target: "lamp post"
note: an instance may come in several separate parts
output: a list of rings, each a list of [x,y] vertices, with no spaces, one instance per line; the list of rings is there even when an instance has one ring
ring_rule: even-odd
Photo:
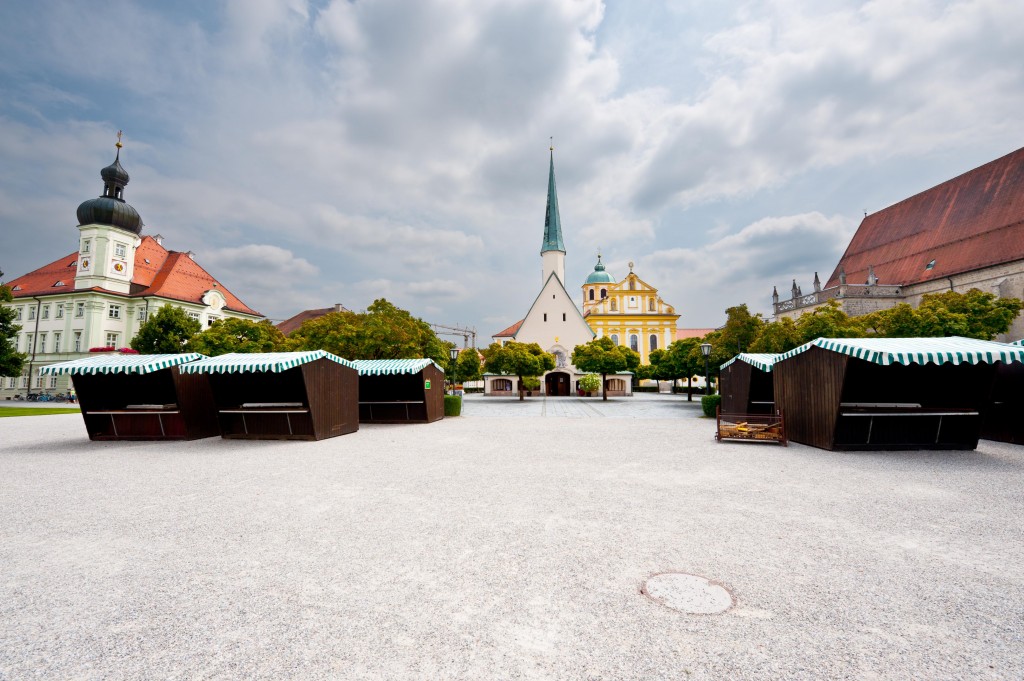
[[[452,394],[454,394],[454,387],[455,383],[454,380],[455,366],[460,350],[454,346],[449,349],[450,362],[449,371],[449,381],[452,390]]]
[[[705,394],[710,396],[709,367],[709,357],[712,347],[711,343],[703,343],[699,346],[705,361]]]

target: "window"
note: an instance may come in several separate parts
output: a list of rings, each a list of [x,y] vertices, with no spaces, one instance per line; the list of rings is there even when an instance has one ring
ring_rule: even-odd
[[[543,321],[546,322],[547,320],[547,313],[544,313],[543,316]]]
[[[26,342],[25,353],[33,353],[33,334],[29,333],[26,336]]]
[[[84,240],[82,246],[82,254],[86,254],[90,253],[90,244],[91,244],[90,240]]]
[[[56,388],[57,386],[57,381],[58,379],[56,375],[52,375],[50,378],[50,388]]]
[[[141,307],[139,310],[139,318],[140,322],[144,322],[147,320],[148,312],[147,308]]]
[[[190,318],[194,320],[199,321],[200,317],[200,313],[191,311],[187,313]]]
[[[74,334],[74,352],[81,352],[82,344],[82,332],[77,332],[77,330]]]
[[[17,307],[16,310],[16,315],[15,320],[17,321],[21,321],[23,317],[23,310],[21,307]]]
[[[55,353],[61,353],[61,332],[54,332],[53,351]]]
[[[42,381],[41,368],[36,372],[35,379],[35,387],[40,388],[42,387]]]
[[[56,304],[55,317],[58,319],[64,319],[64,305],[65,304],[61,303]]]
[[[610,337],[614,344],[617,346],[619,345],[619,339],[617,334],[612,334]]]
[[[8,387],[12,389],[16,388],[17,382],[17,377],[11,377],[9,378]]]
[[[77,302],[75,309],[75,317],[80,318],[84,316],[85,304],[84,302]]]
[[[595,293],[594,289],[590,289],[589,294],[589,300],[593,301],[595,298]]]
[[[126,257],[126,245],[122,243],[115,243],[115,256],[121,258]]]
[[[605,289],[601,289],[600,295],[601,299],[603,299],[607,297],[607,290]]]
[[[42,306],[41,311],[41,319],[45,320],[49,320],[49,314],[50,308],[49,304],[47,304]]]
[[[630,334],[630,348],[634,351],[638,352],[638,336],[635,334]]]
[[[46,353],[46,348],[47,334],[44,332],[38,334],[38,351],[41,353]]]
[[[108,309],[108,318],[113,319],[121,319],[121,305],[117,305],[111,304]]]
[[[208,315],[208,326],[212,326],[214,323],[220,319],[218,316],[214,315]]]
[[[657,335],[652,333],[649,338],[650,350],[655,350],[658,348]]]
[[[111,347],[118,348],[118,338],[119,334],[115,332],[107,332],[106,335],[106,346]]]
[[[31,306],[28,309],[28,320],[31,321],[35,319],[36,317],[36,308]]]
[[[566,314],[567,313],[563,313],[562,315],[563,319],[563,322],[567,321]]]
[[[23,374],[21,377],[21,387],[24,388],[28,387],[28,378],[27,374]]]

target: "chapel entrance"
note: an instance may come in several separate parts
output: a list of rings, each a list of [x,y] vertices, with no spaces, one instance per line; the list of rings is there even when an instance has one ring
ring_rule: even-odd
[[[562,372],[551,372],[545,377],[546,393],[547,396],[568,396],[570,387],[570,378],[569,374]]]

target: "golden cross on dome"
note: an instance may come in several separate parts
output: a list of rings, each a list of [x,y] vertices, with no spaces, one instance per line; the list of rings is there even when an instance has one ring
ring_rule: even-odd
[[[122,146],[123,146],[121,142],[122,134],[123,134],[121,130],[119,130],[117,134],[117,138],[118,140],[115,145],[118,149],[122,148]]]

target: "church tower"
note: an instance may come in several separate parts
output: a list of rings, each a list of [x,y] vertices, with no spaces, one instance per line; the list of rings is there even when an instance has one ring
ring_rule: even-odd
[[[564,286],[565,278],[564,270],[565,252],[560,221],[553,163],[553,146],[549,148],[550,156],[549,176],[544,235],[541,252],[542,260],[542,286],[546,283],[552,273],[557,275],[560,283]]]
[[[138,212],[123,199],[123,192],[130,178],[119,162],[121,132],[119,132],[115,159],[112,164],[102,169],[100,173],[104,183],[103,193],[100,197],[84,201],[77,209],[80,237],[80,243],[75,280],[75,289],[98,288],[124,294],[130,293],[131,283],[134,274],[135,252],[141,241],[142,220]]]

